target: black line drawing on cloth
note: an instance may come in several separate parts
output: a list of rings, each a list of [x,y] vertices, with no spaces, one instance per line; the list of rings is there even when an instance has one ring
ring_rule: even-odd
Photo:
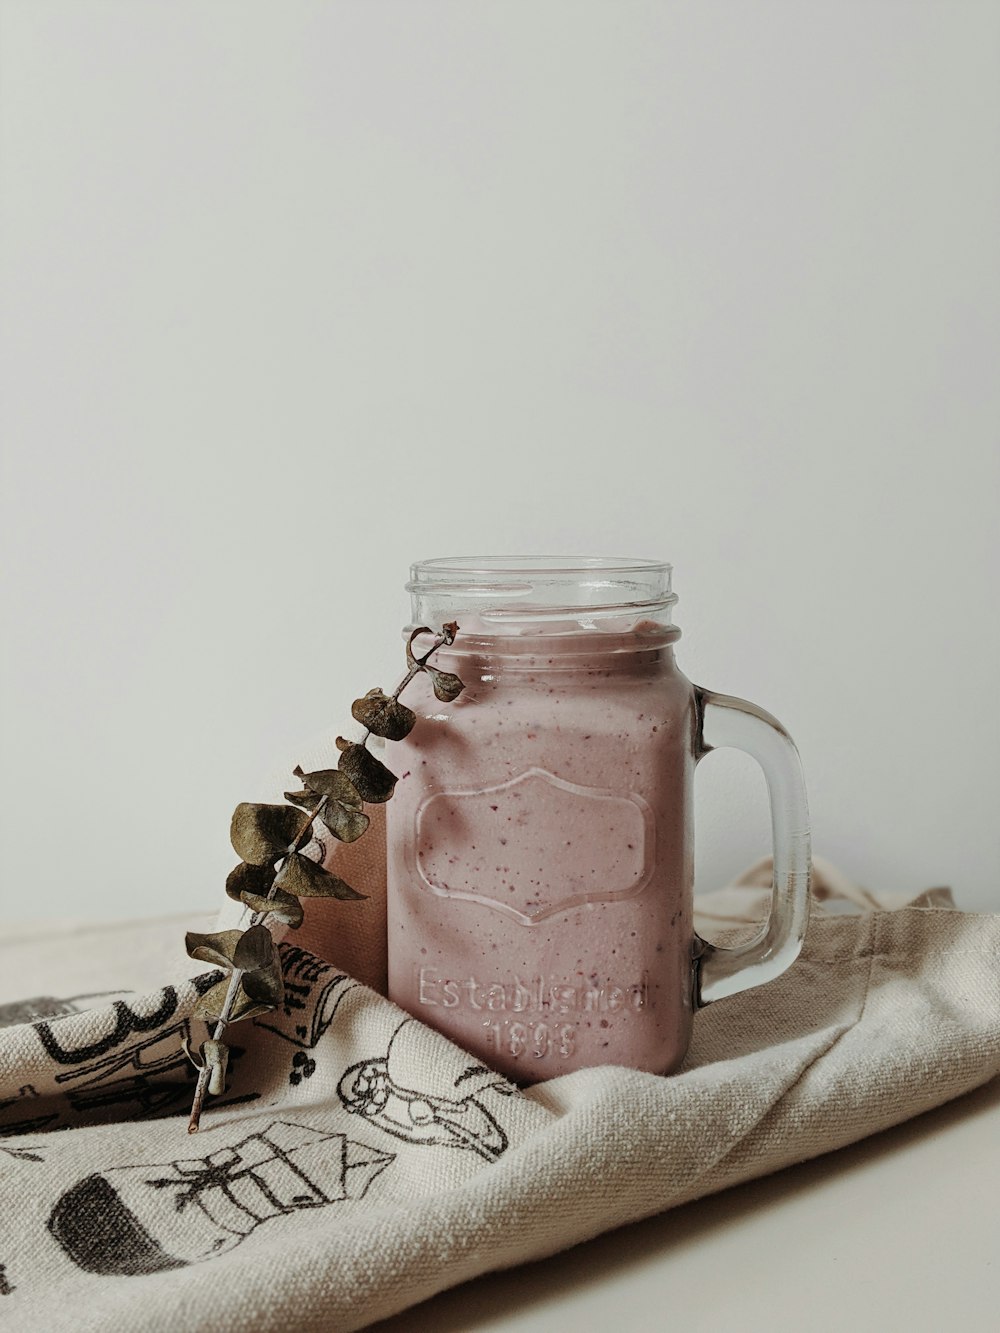
[[[135,1085],[135,1094],[144,1110],[154,1110],[160,1105],[155,1078],[167,1073],[175,1083],[182,1072],[187,1081],[188,1061],[180,1047],[181,1038],[189,1035],[189,1021],[185,1018],[179,1022],[173,1022],[141,1041],[91,1061],[82,1061],[72,1069],[65,1069],[56,1074],[56,1083],[75,1084],[75,1088],[67,1089],[76,1110],[90,1110],[102,1105],[113,1105],[119,1099],[109,1092],[106,1101],[98,1092],[106,1084],[124,1093],[130,1085]],[[128,1076],[115,1081],[115,1075],[124,1072]]]
[[[30,1115],[22,1115],[32,1104],[33,1099],[41,1100],[34,1086],[30,1084],[21,1087],[15,1097],[8,1097],[0,1100],[0,1136],[11,1136],[35,1132],[51,1125],[58,1117],[58,1112]],[[9,1116],[5,1119],[5,1113],[9,1111]]]
[[[45,1160],[39,1149],[39,1145],[33,1145],[10,1147],[0,1143],[0,1152],[16,1160],[31,1162],[41,1162]]]
[[[292,1060],[292,1067],[289,1077],[289,1083],[294,1086],[312,1077],[316,1069],[316,1061],[306,1055],[304,1051],[297,1051]]]
[[[40,1097],[33,1087],[22,1088],[17,1097],[0,1100],[0,1134],[23,1134],[81,1119],[136,1118],[169,1114],[189,1098],[195,1075],[181,1047],[182,1038],[190,1038],[190,1021],[186,1018],[175,1019],[179,997],[172,986],[151,997],[152,1014],[146,1018],[119,1000],[102,1016],[109,1031],[99,1039],[71,1046],[58,1019],[37,1022],[32,1026],[48,1055],[63,1068],[54,1077],[58,1095],[47,1094],[38,1100],[46,1114],[25,1115],[28,1097]],[[217,970],[196,977],[192,985],[202,994],[223,975]],[[260,1092],[252,1091],[216,1102],[220,1106],[259,1100]],[[245,1048],[231,1047],[230,1066],[234,1069]],[[136,1032],[142,1039],[122,1046],[124,1039]]]
[[[196,1075],[182,1048],[182,1040],[190,1037],[190,1021],[184,1019],[166,1027],[144,1040],[88,1065],[65,1071],[56,1076],[56,1083],[74,1083],[67,1091],[68,1102],[73,1111],[81,1115],[112,1111],[117,1115],[134,1117],[163,1115],[190,1097]],[[230,1049],[230,1068],[235,1068],[246,1048],[233,1045]],[[256,1100],[260,1094],[254,1091],[215,1105]]]
[[[467,1067],[455,1080],[455,1086],[459,1086],[462,1082],[479,1074],[490,1074],[491,1072],[486,1066],[473,1064]]]
[[[180,1040],[188,1031],[187,1021],[183,1020],[159,1031],[142,1041],[89,1064],[63,1070],[55,1076],[55,1084],[70,1085],[59,1089],[58,1100],[50,1094],[40,1100],[48,1112],[45,1116],[24,1119],[20,1113],[26,1109],[23,1089],[20,1098],[0,1101],[0,1134],[24,1133],[49,1125],[63,1117],[117,1116],[132,1118],[166,1113],[190,1096],[193,1073],[180,1045]],[[38,1096],[32,1087],[30,1095]]]
[[[398,1024],[389,1041],[385,1055],[358,1062],[347,1069],[339,1082],[337,1091],[344,1108],[398,1138],[414,1144],[445,1146],[473,1152],[489,1161],[496,1161],[508,1147],[507,1134],[478,1098],[484,1088],[478,1088],[458,1100],[407,1088],[394,1079],[389,1069],[392,1047],[398,1035],[413,1019],[405,1018]],[[471,1067],[477,1074],[481,1067]]]
[[[102,999],[113,995],[120,996],[128,992],[119,990],[82,994],[65,998],[38,996],[0,1004],[0,1028],[36,1023],[44,1019],[56,1018],[84,1012],[92,1006],[78,1004],[80,1000]]]
[[[14,1285],[10,1283],[6,1275],[6,1269],[4,1264],[0,1262],[0,1296],[6,1296],[11,1294],[17,1289]]]
[[[178,1005],[177,990],[170,985],[161,990],[159,1006],[149,1015],[137,1013],[123,1000],[115,1000],[110,1008],[115,1020],[111,1031],[101,1038],[75,1047],[63,1045],[51,1024],[60,1020],[44,1020],[35,1024],[35,1030],[47,1054],[57,1063],[73,1065],[93,1060],[108,1053],[132,1034],[152,1032],[166,1024],[175,1015]]]
[[[47,1119],[49,1123],[63,1115],[86,1117],[136,1117],[168,1114],[189,1097],[195,1076],[182,1048],[182,1039],[191,1036],[190,1020],[176,1017],[179,1001],[176,989],[169,985],[146,999],[147,1015],[118,999],[99,1016],[107,1030],[98,1038],[72,1044],[65,1032],[66,1023],[54,1018],[37,1022],[32,1026],[49,1058],[65,1068],[55,1075],[55,1084],[62,1085],[63,1101]],[[192,982],[196,991],[202,994],[223,976],[219,970],[197,976]],[[216,1105],[257,1100],[259,1093],[251,1092]],[[24,1132],[37,1126],[29,1122],[21,1122],[9,1132]],[[231,1047],[231,1066],[235,1066],[244,1048]],[[0,1121],[9,1104],[0,1103]],[[130,1036],[138,1036],[140,1040],[125,1044]]]
[[[273,1120],[263,1130],[201,1158],[112,1167],[83,1177],[59,1198],[48,1221],[49,1231],[69,1258],[84,1271],[109,1276],[134,1276],[179,1268],[221,1255],[238,1245],[262,1223],[297,1211],[361,1199],[379,1174],[395,1160],[395,1154],[380,1151],[336,1133],[289,1121]]]
[[[478,1064],[474,1064],[467,1067],[454,1081],[454,1086],[458,1087],[462,1083],[469,1079],[485,1075],[488,1081],[479,1088],[480,1093],[487,1086],[502,1096],[517,1097],[522,1095],[518,1087],[486,1066]]]
[[[359,984],[339,970],[298,946],[283,943],[279,945],[284,981],[284,998],[280,1008],[252,1020],[256,1026],[268,1030],[297,1046],[307,1049],[314,1048],[331,1025],[339,1005],[350,991],[358,988]]]
[[[57,1063],[71,1065],[93,1060],[107,1054],[131,1035],[152,1032],[169,1022],[176,1014],[179,1003],[177,991],[173,986],[167,986],[148,997],[155,1007],[151,1014],[138,1013],[125,1001],[117,999],[109,1006],[112,1029],[99,1039],[76,1046],[66,1044],[61,1025],[58,1036],[52,1024],[89,1008],[68,1010],[62,1014],[34,1022],[33,1027],[47,1054]],[[205,993],[223,977],[221,970],[216,969],[193,978],[191,984],[200,996]],[[75,999],[95,998],[85,995]],[[70,1004],[71,1000],[60,1003]]]

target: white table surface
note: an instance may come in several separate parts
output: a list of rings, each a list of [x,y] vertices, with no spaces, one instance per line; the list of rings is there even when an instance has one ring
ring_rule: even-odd
[[[677,1328],[685,1333],[757,1333],[876,1333],[998,1333],[1000,1329],[1000,1078],[982,1089],[858,1144],[608,1234],[552,1258],[475,1280],[371,1327],[374,1333],[458,1333],[465,1330],[515,1333],[641,1333]]]

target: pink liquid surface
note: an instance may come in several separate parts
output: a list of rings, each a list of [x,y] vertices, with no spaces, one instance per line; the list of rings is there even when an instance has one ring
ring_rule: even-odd
[[[415,680],[405,697],[420,719],[407,740],[388,747],[387,761],[401,779],[387,808],[389,987],[391,999],[518,1082],[532,1082],[587,1065],[615,1064],[666,1073],[684,1058],[691,1025],[691,856],[690,799],[694,721],[693,687],[676,668],[664,631],[641,626],[630,634],[582,634],[555,642],[538,636],[519,645],[517,657],[455,651],[439,653],[435,661],[467,682],[455,703],[438,703],[425,676]]]

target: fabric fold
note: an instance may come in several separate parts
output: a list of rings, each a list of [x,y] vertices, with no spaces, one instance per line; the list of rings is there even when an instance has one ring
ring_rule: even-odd
[[[3,947],[8,1003],[0,1008],[0,1154],[0,1252],[5,1288],[0,1311],[53,1330],[300,1330],[358,1329],[478,1274],[545,1256],[610,1229],[851,1143],[969,1091],[1000,1073],[1000,916],[959,913],[940,890],[896,911],[871,910],[874,894],[847,895],[820,867],[817,907],[802,955],[782,978],[699,1011],[687,1061],[667,1079],[615,1067],[581,1070],[535,1087],[517,1088],[359,981],[348,969],[289,934],[279,947],[286,990],[283,1008],[233,1027],[230,1086],[209,1107],[196,1138],[185,1132],[194,1075],[180,1042],[205,1036],[191,1009],[219,973],[183,976],[175,941],[191,921],[139,922],[115,931],[103,955],[95,932],[82,952],[28,932]],[[701,905],[700,928],[724,944],[747,930],[765,907],[764,866]],[[164,960],[153,989],[140,990],[130,957]],[[335,941],[314,929],[311,943],[335,955]],[[27,995],[17,977],[32,977],[38,993]]]

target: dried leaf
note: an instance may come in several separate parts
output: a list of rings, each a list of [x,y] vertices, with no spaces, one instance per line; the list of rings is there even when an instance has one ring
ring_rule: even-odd
[[[279,888],[269,897],[246,892],[241,895],[242,901],[255,913],[266,913],[293,929],[299,929],[304,918],[303,908],[297,897]]]
[[[457,622],[445,622],[442,627],[442,633],[445,645],[450,646],[455,640],[458,634],[460,628]]]
[[[206,1022],[216,1020],[221,1012],[225,1002],[229,987],[229,977],[227,976],[198,999],[192,1012],[194,1017],[203,1018]]]
[[[273,883],[276,873],[274,865],[250,865],[241,862],[227,877],[225,891],[232,899],[246,901],[244,895],[248,894],[253,896],[266,897]]]
[[[335,742],[337,750],[344,753],[353,743],[346,740],[345,738],[338,736]]]
[[[434,693],[437,699],[443,702],[450,702],[457,698],[465,688],[464,684],[458,676],[452,673],[442,671],[435,667],[428,666],[424,668],[431,679]]]
[[[207,933],[187,932],[185,938],[186,951],[193,960],[204,961],[228,969],[233,967],[235,953],[243,936],[243,932],[239,930],[228,930],[223,932]]]
[[[328,796],[351,808],[360,809],[362,804],[361,798],[350,779],[338,769],[326,769],[308,773],[304,773],[298,766],[294,771],[294,775],[299,778],[311,793]]]
[[[370,823],[369,817],[361,811],[349,808],[340,802],[328,801],[320,817],[321,821],[334,836],[345,843],[353,842],[364,834]]]
[[[224,1007],[230,984],[230,978],[226,977],[201,996],[192,1012],[194,1016],[212,1023],[218,1019]],[[237,987],[237,993],[228,1021],[234,1022],[268,1012],[276,1006],[268,1003],[255,1000],[249,996],[241,979]]]
[[[269,1008],[277,1007],[282,1001],[284,994],[284,984],[279,961],[276,956],[270,968],[245,973],[242,979],[242,984],[247,994],[253,1002],[265,1004]]]
[[[234,950],[233,961],[236,967],[247,972],[269,967],[275,956],[274,943],[269,931],[263,924],[258,924],[243,932]]]
[[[221,1095],[225,1090],[225,1080],[229,1051],[224,1042],[208,1039],[201,1045],[201,1052],[205,1065],[210,1069],[208,1092],[213,1095]]]
[[[323,796],[311,791],[303,790],[293,792],[285,791],[283,795],[285,800],[311,813],[315,810]]]
[[[192,957],[213,961],[242,972],[228,1022],[270,1010],[280,1003],[283,996],[283,984],[279,959],[271,935],[261,923],[244,932],[230,931],[209,935],[188,934],[188,950]],[[196,1016],[216,1019],[222,1014],[232,979],[227,977],[215,985],[198,1001],[193,1012]]]
[[[281,1003],[284,991],[280,960],[270,933],[263,924],[258,924],[245,932],[234,953],[234,961],[243,973],[241,981],[246,993],[251,1000],[274,1007]]]
[[[250,803],[240,803],[234,812],[231,827],[231,842],[238,855],[251,865],[264,865],[282,855],[297,839],[304,827],[302,813],[288,806]]]
[[[283,872],[283,880],[298,897],[331,897],[343,900],[360,900],[366,896],[355,891],[345,881],[325,870],[323,866],[299,853],[289,858]]]
[[[351,715],[373,734],[394,741],[402,740],[412,729],[416,721],[416,714],[397,699],[387,695],[380,689],[376,688],[368,691],[364,697],[353,702]]]
[[[383,803],[391,798],[397,779],[394,774],[361,744],[349,744],[342,754],[340,761],[340,767],[348,776],[364,800],[373,803]]]
[[[353,842],[365,832],[370,822],[368,817],[362,813],[363,802],[354,785],[346,774],[334,769],[321,770],[306,774],[299,766],[293,771],[306,785],[305,791],[285,793],[286,798],[315,812],[320,802],[327,797],[319,818],[332,834],[343,842]]]

